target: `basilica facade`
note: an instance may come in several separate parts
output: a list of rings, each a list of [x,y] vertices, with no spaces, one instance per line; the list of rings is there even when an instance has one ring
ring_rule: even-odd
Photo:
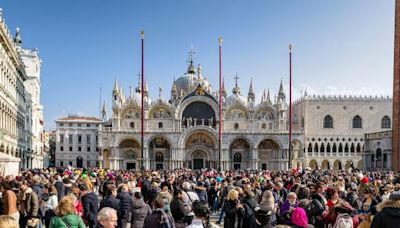
[[[195,67],[191,59],[185,74],[173,81],[169,98],[165,100],[161,88],[157,99],[151,100],[148,94],[147,82],[142,91],[140,83],[136,89],[130,88],[127,95],[115,80],[112,95],[112,112],[110,118],[107,117],[107,111],[104,103],[102,111],[103,123],[98,133],[100,150],[99,163],[103,168],[118,169],[138,169],[142,163],[145,169],[171,169],[183,167],[195,169],[206,168],[237,169],[286,169],[288,165],[289,137],[287,112],[288,106],[282,84],[280,85],[278,94],[271,100],[269,91],[264,90],[260,103],[256,101],[251,81],[247,95],[243,96],[236,78],[236,84],[229,95],[222,85],[222,119],[219,118],[219,91],[214,91],[212,86],[202,74],[201,65]],[[301,133],[294,131],[292,139],[293,155],[297,161],[302,162],[303,140]],[[143,92],[144,98],[144,124],[143,155],[141,149],[141,97]],[[222,128],[222,137],[220,145],[219,138],[219,127],[220,123]]]

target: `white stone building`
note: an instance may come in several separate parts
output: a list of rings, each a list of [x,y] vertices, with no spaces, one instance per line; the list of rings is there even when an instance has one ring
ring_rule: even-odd
[[[391,169],[392,165],[392,130],[369,133],[365,135],[365,143],[363,155],[363,167],[366,169],[376,169],[374,168],[383,169]]]
[[[214,92],[211,85],[202,74],[200,64],[196,70],[191,59],[188,68],[184,75],[173,81],[169,100],[164,99],[161,88],[158,97],[152,102],[148,95],[148,87],[146,83],[143,93],[145,102],[144,113],[144,129],[143,158],[141,151],[141,88],[140,83],[134,92],[131,86],[127,95],[116,81],[112,93],[112,108],[111,119],[108,121],[105,104],[103,108],[103,116],[104,124],[99,133],[101,153],[100,159],[102,167],[114,169],[126,169],[139,168],[142,161],[145,169],[172,169],[180,167],[197,168],[207,167],[218,168],[219,164],[219,144],[218,129],[221,122],[219,115],[219,103],[218,92]],[[256,103],[255,94],[251,83],[247,96],[243,96],[236,80],[236,85],[229,96],[223,87],[222,126],[221,169],[285,169],[288,165],[288,128],[286,115],[287,109],[286,97],[281,83],[280,88],[275,100],[270,99],[269,91],[264,93],[260,103]],[[303,146],[301,134],[294,132],[293,137],[294,149],[298,155]]]
[[[26,124],[29,125],[29,132],[27,132],[27,137],[29,138],[27,141],[27,150],[24,157],[31,158],[31,168],[37,168],[48,167],[48,162],[44,165],[44,161],[48,160],[47,156],[48,152],[44,144],[43,113],[43,107],[40,101],[40,93],[41,89],[40,82],[41,60],[36,49],[26,49],[18,48],[24,67],[27,78],[24,82],[24,87],[30,98],[27,104],[29,106],[30,112],[26,117]],[[26,159],[27,162],[29,159]]]
[[[294,164],[298,164],[314,168],[318,167],[324,169],[343,169],[351,166],[363,168],[362,156],[364,151],[365,134],[369,133],[382,131],[391,129],[392,109],[392,99],[388,97],[378,97],[330,96],[310,96],[306,95],[294,103],[293,108],[293,123],[294,129],[303,133],[304,137],[304,154],[303,159],[294,158]]]
[[[98,118],[72,115],[67,117],[59,118],[56,122],[56,138],[55,161],[55,166],[68,166],[68,165],[76,167],[98,167],[97,159],[99,155],[98,138],[98,132],[101,122]]]

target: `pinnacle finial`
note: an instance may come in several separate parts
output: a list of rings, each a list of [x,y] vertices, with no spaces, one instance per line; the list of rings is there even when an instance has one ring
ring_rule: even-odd
[[[16,34],[14,40],[14,41],[17,46],[21,46],[22,41],[20,33],[20,30],[17,26],[16,30]]]
[[[141,30],[140,35],[141,35],[141,39],[144,39],[144,30]]]
[[[223,38],[220,36],[219,35],[218,42],[219,46],[222,46]]]

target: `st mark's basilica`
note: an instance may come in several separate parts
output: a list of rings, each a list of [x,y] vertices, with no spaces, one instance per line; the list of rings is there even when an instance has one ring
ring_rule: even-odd
[[[101,153],[99,157],[100,167],[115,169],[138,169],[142,161],[145,169],[171,169],[185,167],[194,169],[205,168],[218,168],[219,152],[218,128],[221,122],[219,118],[219,90],[213,90],[212,86],[202,74],[200,63],[196,68],[191,57],[186,73],[182,76],[173,81],[170,92],[170,99],[165,99],[161,88],[157,99],[151,100],[148,94],[148,87],[146,83],[142,92],[140,83],[136,89],[130,88],[129,94],[125,95],[124,91],[115,80],[112,95],[112,114],[108,119],[105,103],[102,110],[103,124],[99,132],[99,140]],[[236,84],[230,95],[222,85],[222,112],[221,169],[284,169],[288,167],[288,160],[289,136],[287,115],[288,105],[282,83],[280,84],[278,94],[271,97],[269,90],[264,90],[260,103],[256,101],[251,81],[247,96],[243,94],[236,78]],[[300,133],[294,132],[292,138],[292,155],[296,162],[300,161],[303,153],[303,140]],[[144,93],[144,152],[141,158],[141,92]]]

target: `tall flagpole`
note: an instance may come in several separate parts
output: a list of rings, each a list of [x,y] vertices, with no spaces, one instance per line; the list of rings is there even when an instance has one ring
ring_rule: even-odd
[[[293,45],[289,44],[289,72],[290,76],[289,89],[289,158],[288,168],[291,169],[292,165],[291,157],[292,147],[292,46]]]
[[[141,34],[141,167],[140,167],[143,171],[144,167],[144,32],[142,29]]]
[[[219,50],[219,138],[218,157],[218,169],[221,170],[221,156],[222,138],[222,40],[223,42],[222,37],[220,37],[218,38]]]

